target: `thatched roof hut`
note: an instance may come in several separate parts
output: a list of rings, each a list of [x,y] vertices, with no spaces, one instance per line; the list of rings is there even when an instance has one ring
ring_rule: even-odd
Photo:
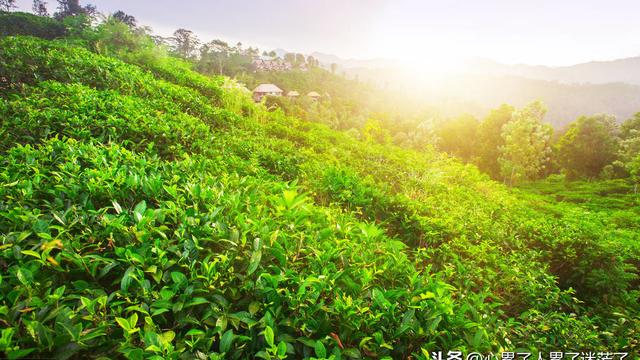
[[[253,99],[257,102],[261,101],[263,97],[268,95],[273,96],[282,96],[283,90],[273,84],[261,84],[253,90]]]
[[[294,90],[290,91],[285,95],[288,97],[298,97],[300,96],[299,92],[298,92]]]
[[[314,91],[312,91],[307,94],[307,97],[309,97],[315,100],[317,100],[321,98],[321,95],[318,93]]]

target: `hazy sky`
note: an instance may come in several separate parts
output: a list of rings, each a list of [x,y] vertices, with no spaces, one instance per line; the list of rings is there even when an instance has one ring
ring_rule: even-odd
[[[640,0],[439,0],[212,0],[92,0],[100,11],[107,13],[120,9],[135,16],[140,23],[151,26],[156,32],[167,35],[180,26],[193,30],[204,40],[219,38],[234,43],[238,41],[265,49],[281,48],[308,53],[316,51],[363,59],[375,57],[448,60],[454,58],[476,56],[489,58],[503,62],[554,65],[566,65],[593,60],[606,60],[640,55],[640,27],[638,23]],[[22,8],[30,8],[31,0],[17,0]],[[49,0],[51,11],[57,2]]]

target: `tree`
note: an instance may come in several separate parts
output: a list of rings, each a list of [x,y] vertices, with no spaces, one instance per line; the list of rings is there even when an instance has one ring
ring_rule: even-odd
[[[97,12],[95,6],[91,5],[81,6],[79,0],[57,0],[58,4],[58,12],[54,14],[54,17],[60,20],[70,16],[79,16],[83,15],[91,18],[95,16]]]
[[[40,0],[33,0],[32,9],[34,13],[35,14],[39,16],[49,16],[48,10],[46,5],[47,5],[46,1]]]
[[[634,189],[636,193],[640,182],[640,113],[638,113],[632,118],[627,120],[621,125],[620,138],[621,138],[618,155],[620,160],[619,162],[629,174],[635,184]]]
[[[174,46],[174,52],[180,56],[187,59],[192,58],[197,49],[200,42],[196,35],[192,31],[182,28],[175,31],[172,38]]]
[[[625,169],[635,183],[635,188],[637,193],[637,187],[640,182],[640,131],[636,131],[635,136],[621,140],[619,148],[618,156],[620,160],[615,162],[621,167]]]
[[[167,48],[171,48],[173,45],[173,38],[171,37],[166,37],[158,35],[150,35],[151,38],[157,46],[159,46]]]
[[[225,66],[228,62],[232,49],[229,44],[221,40],[216,39],[201,46],[200,51],[200,59],[198,65],[199,70],[207,73],[211,73],[211,70],[215,68],[214,72],[218,74],[225,74]]]
[[[634,115],[634,117],[629,119],[622,123],[620,130],[620,136],[622,139],[626,139],[637,136],[636,134],[640,133],[640,112]]]
[[[570,178],[577,178],[581,177],[592,178],[599,176],[605,166],[612,163],[616,159],[617,145],[615,117],[606,115],[598,115],[589,117],[581,117],[570,125],[567,131],[559,140],[557,144],[559,162]]]
[[[442,122],[437,128],[437,134],[439,138],[439,148],[443,151],[467,161],[471,161],[477,152],[476,145],[478,122],[476,118],[468,114]]]
[[[499,108],[491,110],[490,114],[482,120],[478,127],[477,136],[478,149],[477,154],[477,164],[480,169],[495,179],[499,178],[500,174],[500,165],[498,161],[500,154],[500,149],[504,144],[504,140],[502,136],[502,129],[504,125],[511,121],[513,113],[515,109],[510,105],[503,104]]]
[[[295,62],[296,58],[294,53],[286,53],[284,56],[284,60],[293,65]]]
[[[392,140],[389,133],[383,126],[383,124],[381,120],[369,118],[366,122],[364,126],[362,131],[363,139],[368,142],[383,144],[387,144]]]
[[[137,21],[135,17],[131,15],[129,15],[124,12],[120,10],[119,10],[112,14],[113,18],[127,25],[131,28],[135,28],[137,24]]]
[[[244,55],[245,55],[252,58],[259,55],[259,49],[257,48],[250,47],[243,51]]]
[[[422,150],[435,147],[439,143],[439,138],[436,132],[435,122],[431,117],[416,124],[413,128],[413,130],[409,130],[405,132],[399,132],[394,135],[393,139],[395,144],[405,147],[411,148],[417,150]]]
[[[307,58],[307,63],[309,67],[318,67],[319,65],[319,61],[312,56],[310,54]]]
[[[16,0],[0,0],[0,10],[5,11],[9,11],[17,6],[15,4]]]
[[[500,147],[500,156],[499,161],[502,175],[509,184],[513,184],[522,180],[537,178],[547,165],[549,161],[550,147],[550,140],[553,130],[549,125],[541,123],[547,109],[541,102],[536,101],[513,113],[512,120],[503,126],[501,135],[504,140],[504,145]]]

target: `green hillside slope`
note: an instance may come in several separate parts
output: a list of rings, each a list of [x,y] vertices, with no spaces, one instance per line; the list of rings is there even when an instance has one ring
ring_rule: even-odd
[[[60,40],[49,41],[26,37],[0,38],[0,266],[3,270],[0,279],[0,350],[15,358],[22,356],[164,358],[304,358],[418,358],[437,350],[490,351],[639,351],[640,327],[637,274],[640,257],[628,244],[634,236],[616,238],[610,224],[578,207],[556,205],[537,195],[524,196],[492,181],[475,168],[434,152],[416,152],[359,141],[324,126],[269,112],[221,78],[210,79],[189,70],[187,65],[171,58],[126,63]]]

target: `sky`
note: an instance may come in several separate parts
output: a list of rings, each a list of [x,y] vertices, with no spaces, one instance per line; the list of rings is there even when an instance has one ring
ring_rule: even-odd
[[[637,19],[640,12],[640,0],[439,0],[178,0],[91,0],[100,12],[107,13],[122,10],[136,17],[141,24],[151,26],[157,34],[168,35],[178,28],[186,28],[195,32],[203,40],[221,39],[233,43],[240,41],[247,46],[257,46],[264,50],[280,48],[307,54],[316,51],[348,58],[366,59],[375,58],[397,59],[417,63],[437,63],[444,64],[470,57],[486,58],[509,64],[521,63],[535,65],[561,66],[597,60],[610,60],[640,55],[640,27]],[[31,0],[16,0],[21,9],[30,9]],[[56,1],[49,0],[50,11],[54,10]]]

